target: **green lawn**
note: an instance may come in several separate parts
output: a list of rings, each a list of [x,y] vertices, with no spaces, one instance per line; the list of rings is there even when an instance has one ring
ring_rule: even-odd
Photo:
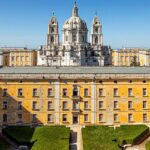
[[[133,126],[121,126],[121,127],[114,130],[115,129],[110,127],[104,126],[85,126],[87,127],[82,129],[83,137],[83,142],[84,150],[119,150],[118,144],[121,145],[123,144],[121,143],[128,143],[132,144],[133,143],[138,139],[140,135],[147,133],[148,129],[148,127],[144,125],[137,125]]]
[[[146,150],[150,150],[150,142],[149,140],[146,144]]]
[[[33,150],[69,150],[69,143],[70,133],[70,129],[65,127],[60,127],[62,126],[58,127],[57,126],[53,127],[49,126],[46,126],[37,128],[36,129],[33,135],[32,140],[32,141],[36,141],[33,146],[32,149]]]
[[[27,127],[23,126],[17,126],[13,127],[8,127],[3,130],[3,132],[7,134],[7,135],[18,143],[21,144],[32,145],[33,143],[32,150],[57,150],[61,149],[62,150],[69,150],[69,143],[70,133],[70,129],[65,127],[66,126],[45,126],[34,128]]]

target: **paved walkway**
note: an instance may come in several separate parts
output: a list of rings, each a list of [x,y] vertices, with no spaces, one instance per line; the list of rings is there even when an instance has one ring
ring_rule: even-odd
[[[146,144],[149,140],[150,142],[150,137],[148,137],[148,138],[141,143],[141,144],[130,147],[126,148],[126,150],[146,150],[145,147]]]
[[[71,132],[71,137],[70,146],[70,150],[83,150],[83,143],[81,130],[82,126],[76,125],[72,125],[74,126],[70,126]]]

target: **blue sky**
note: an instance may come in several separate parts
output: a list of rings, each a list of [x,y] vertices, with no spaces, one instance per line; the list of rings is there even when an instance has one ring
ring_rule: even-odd
[[[150,48],[150,0],[77,0],[77,4],[79,9],[79,14],[81,18],[87,22],[88,28],[90,34],[90,29],[92,20],[96,10],[103,26],[104,42],[105,45],[110,45],[114,48],[129,47],[141,47]],[[74,0],[0,0],[0,47],[7,46],[13,46],[17,47],[22,46],[26,46],[30,48],[36,48],[41,45],[46,43],[46,37],[48,26],[48,21],[49,21],[53,11],[55,11],[59,23],[60,37],[61,35],[62,26],[65,20],[71,16]]]

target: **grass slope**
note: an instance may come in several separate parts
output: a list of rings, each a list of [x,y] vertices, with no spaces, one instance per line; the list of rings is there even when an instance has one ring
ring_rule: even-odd
[[[134,142],[138,139],[140,135],[144,134],[142,133],[147,133],[148,129],[149,128],[143,125],[136,125],[134,126],[122,126],[119,128],[118,128],[115,130],[112,128],[105,126],[87,126],[87,127],[82,129],[83,137],[83,142],[84,150],[119,150],[118,144],[121,145],[123,144],[121,143],[128,143],[132,144]]]
[[[65,150],[69,150],[69,143],[70,133],[70,129],[63,127],[59,127],[43,126],[45,127],[40,127],[36,128],[36,129],[33,135],[32,140],[32,141],[36,141],[33,146],[32,149],[33,150],[60,150],[58,149]]]

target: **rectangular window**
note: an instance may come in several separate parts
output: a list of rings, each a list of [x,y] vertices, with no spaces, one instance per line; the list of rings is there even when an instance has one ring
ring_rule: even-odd
[[[118,88],[114,88],[114,96],[118,96]]]
[[[84,122],[88,122],[88,114],[84,114]]]
[[[3,97],[9,96],[8,95],[8,89],[4,88],[6,89],[3,89]]]
[[[33,97],[39,96],[38,95],[38,91],[35,87],[33,90]]]
[[[132,101],[128,101],[128,109],[133,109],[133,102]]]
[[[33,101],[32,105],[32,109],[35,110],[39,109],[37,107],[37,102],[35,101]]]
[[[25,60],[28,61],[29,59],[28,55],[27,57],[26,55]]]
[[[32,122],[37,122],[37,114],[33,114],[32,117]]]
[[[63,90],[63,97],[64,97],[68,96],[68,92],[66,88],[64,89]]]
[[[147,107],[147,101],[143,101],[143,109],[146,109]]]
[[[20,102],[22,101],[18,102],[18,110],[22,110],[22,102]]]
[[[79,109],[79,105],[78,102],[74,101],[73,102],[73,108],[74,110],[78,110]]]
[[[11,59],[11,61],[14,61],[14,58],[16,57],[12,56]]]
[[[18,122],[22,122],[22,114],[18,114]]]
[[[99,122],[103,122],[104,119],[103,114],[99,114]]]
[[[48,122],[53,122],[53,115],[52,114],[48,114],[47,119]]]
[[[67,108],[67,102],[65,101],[63,101],[63,110],[66,110]]]
[[[89,96],[87,87],[85,90],[84,88],[84,97],[88,97]]]
[[[63,122],[66,122],[67,120],[67,114],[63,114],[62,117]]]
[[[99,101],[99,109],[102,109],[103,107],[103,101]]]
[[[128,114],[128,122],[132,122],[133,120],[133,114]]]
[[[103,96],[103,89],[101,87],[99,90],[99,97]]]
[[[53,95],[53,93],[52,88],[49,88],[48,91],[48,97],[54,96]]]
[[[119,114],[114,114],[114,122],[118,122],[119,119],[117,118],[119,118],[118,115]]]
[[[7,114],[3,114],[3,122],[7,122],[7,118],[8,120],[7,115]]]
[[[23,91],[20,87],[20,89],[18,89],[18,97],[22,97],[23,95]]]
[[[145,88],[143,88],[143,96],[147,96],[147,89]]]
[[[89,108],[88,106],[88,102],[86,102],[88,101],[84,102],[84,108],[85,110]]]
[[[48,110],[52,110],[53,109],[53,105],[52,101],[49,101],[48,104]]]
[[[143,116],[143,122],[147,122],[147,114],[144,113]]]
[[[133,96],[133,92],[132,88],[129,88],[128,91],[128,96]]]
[[[7,101],[4,101],[3,104],[3,109],[6,110],[7,110],[8,106],[8,105]]]
[[[118,109],[119,108],[118,105],[118,101],[114,101],[114,109]]]
[[[19,61],[19,56],[17,56],[16,59],[16,61]]]
[[[21,61],[24,61],[24,56],[21,56]]]

